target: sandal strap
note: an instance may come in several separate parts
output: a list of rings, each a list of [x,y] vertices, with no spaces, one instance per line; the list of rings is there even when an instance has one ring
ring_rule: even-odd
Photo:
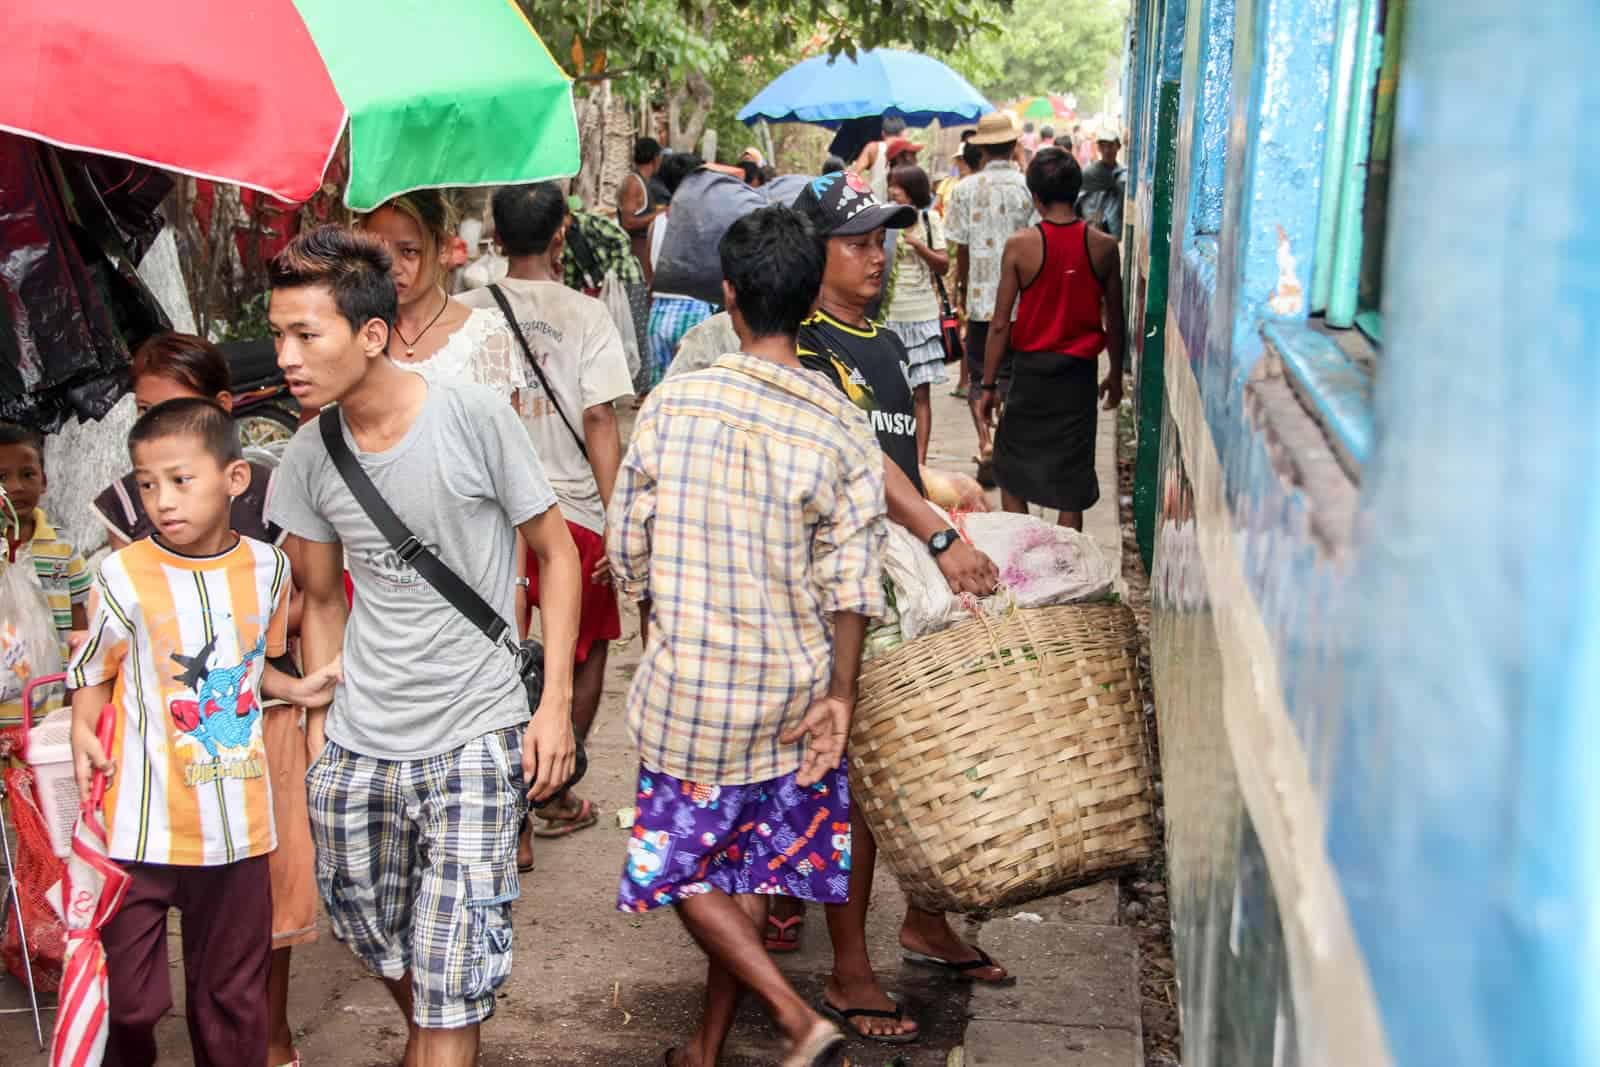
[[[897,1004],[893,1011],[874,1009],[857,1008],[853,1009],[843,1009],[825,1001],[828,1008],[847,1021],[857,1018],[888,1019],[902,1022],[904,1018],[904,1011],[903,1006]]]
[[[976,959],[958,962],[945,961],[946,966],[959,971],[965,971],[992,968],[996,966],[991,957],[981,948],[977,948],[979,955]]]

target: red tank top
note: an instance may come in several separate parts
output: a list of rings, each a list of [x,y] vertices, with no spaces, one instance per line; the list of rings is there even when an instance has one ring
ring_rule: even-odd
[[[1081,219],[1067,224],[1041,222],[1038,226],[1044,242],[1044,259],[1036,276],[1020,293],[1017,312],[1011,331],[1011,348],[1015,351],[1060,353],[1081,358],[1096,358],[1104,348],[1106,339],[1102,321],[1103,287],[1094,272],[1088,251],[1087,225]]]

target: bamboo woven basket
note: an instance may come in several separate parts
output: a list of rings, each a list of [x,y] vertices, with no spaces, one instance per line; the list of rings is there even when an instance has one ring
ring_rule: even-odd
[[[852,794],[911,901],[926,909],[982,913],[1090,882],[1149,856],[1156,841],[1147,740],[1136,665],[1137,631],[1132,612],[1121,604],[1089,604],[1018,610],[1003,618],[979,618],[902,645],[864,665],[850,742]]]

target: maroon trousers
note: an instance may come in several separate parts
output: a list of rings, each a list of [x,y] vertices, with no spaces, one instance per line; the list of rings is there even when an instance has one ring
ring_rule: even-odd
[[[266,994],[271,952],[271,892],[266,855],[214,867],[187,867],[147,864],[122,864],[133,878],[122,906],[101,933],[109,971],[109,1032],[104,1067],[149,1067],[157,1062],[155,1025],[172,1007],[166,924],[170,907],[181,911],[187,1021],[196,1067],[231,1067],[264,1064],[267,1056]]]

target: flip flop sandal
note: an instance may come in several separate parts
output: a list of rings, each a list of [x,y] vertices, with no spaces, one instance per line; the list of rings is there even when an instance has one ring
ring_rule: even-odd
[[[593,804],[588,798],[581,801],[578,813],[571,818],[538,816],[539,820],[547,824],[542,826],[535,822],[534,837],[547,839],[565,837],[594,825],[598,818]]]
[[[973,971],[997,967],[991,957],[980,947],[978,959],[956,962],[911,951],[903,952],[903,960],[908,963],[941,971],[954,980],[998,987],[1009,987],[1016,984],[1016,976],[1010,975],[1000,979],[983,979],[972,975]]]
[[[843,1034],[836,1030],[829,1033],[815,1035],[793,1050],[782,1062],[781,1067],[841,1067],[845,1062],[846,1040]]]
[[[771,915],[767,916],[767,924],[777,932],[767,934],[763,944],[769,953],[789,953],[799,949],[799,931],[790,939],[785,937],[789,930],[803,923],[805,916],[801,914],[785,919],[779,919]]]
[[[843,1027],[847,1032],[862,1040],[889,1045],[904,1045],[914,1043],[922,1037],[920,1029],[910,1032],[896,1032],[885,1034],[877,1034],[865,1031],[855,1026],[852,1020],[859,1018],[892,1020],[898,1024],[905,1020],[904,1007],[897,1003],[893,1011],[874,1009],[840,1009],[824,998],[817,1003],[820,1014]]]

